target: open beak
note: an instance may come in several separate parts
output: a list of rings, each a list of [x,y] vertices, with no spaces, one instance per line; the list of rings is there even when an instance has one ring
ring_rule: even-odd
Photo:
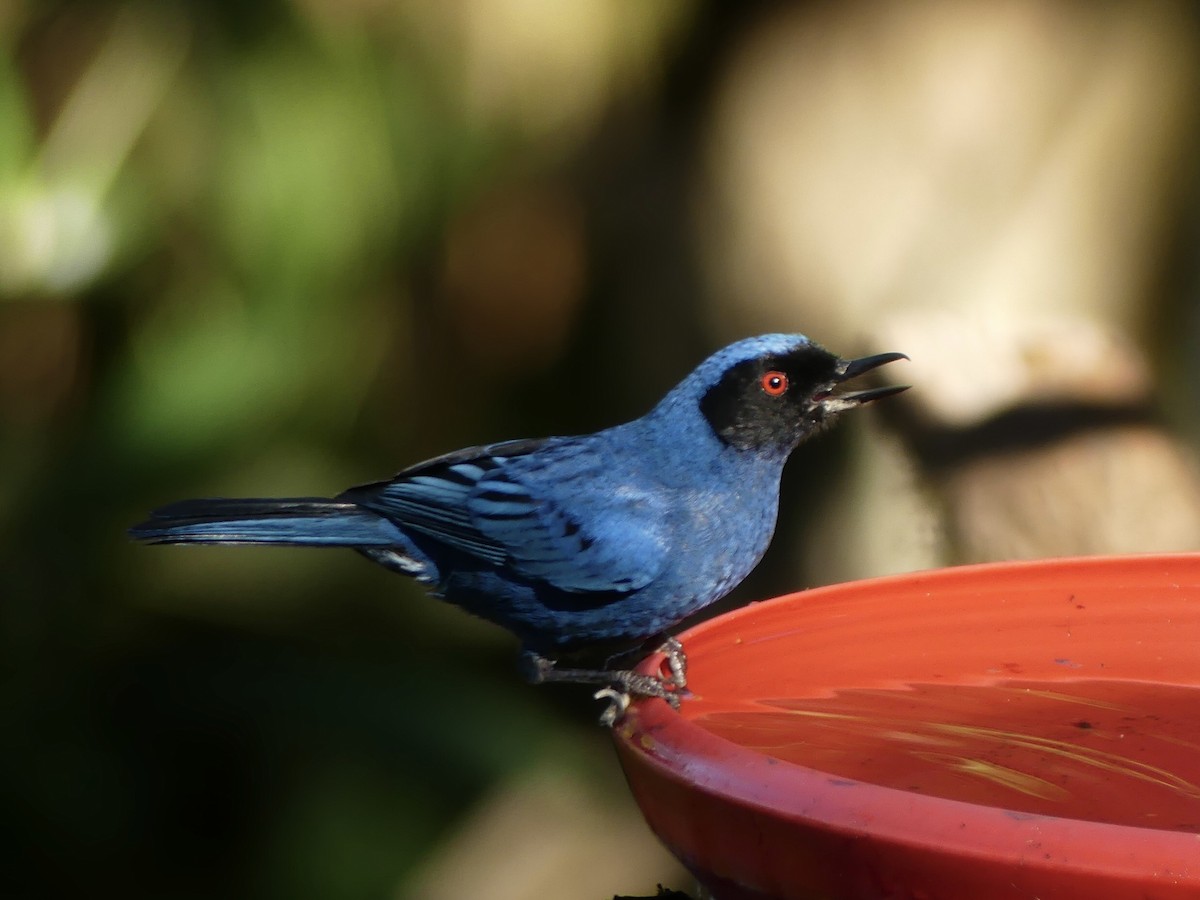
[[[822,406],[829,412],[837,412],[900,393],[908,389],[911,385],[892,385],[838,394],[831,393],[820,399]],[[890,362],[910,359],[905,354],[897,352],[889,352],[852,360],[844,360],[839,363],[835,377],[835,385],[839,385],[862,375]]]

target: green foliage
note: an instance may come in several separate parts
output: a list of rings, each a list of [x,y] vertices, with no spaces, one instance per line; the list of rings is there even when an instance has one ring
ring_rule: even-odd
[[[467,6],[341,4],[15,3],[0,14],[0,564],[5,574],[0,622],[5,678],[0,694],[6,871],[22,871],[33,893],[174,897],[391,897],[488,788],[553,754],[570,756],[604,741],[582,692],[567,715],[514,674],[512,641],[349,554],[130,547],[123,530],[154,505],[197,493],[329,493],[464,442],[511,437],[562,415],[553,405],[553,353],[528,372],[541,407],[515,402],[532,387],[477,360],[455,341],[461,330],[441,287],[445,232],[498,184],[520,193],[558,181],[616,91],[642,91],[660,41],[677,17],[617,9],[641,37],[627,47],[618,30],[596,33],[592,53],[609,71],[576,101],[570,77],[552,91],[571,133],[526,127],[530,110],[513,86],[538,81],[541,53],[496,54]],[[548,302],[572,309],[582,297],[560,291],[529,312],[514,304],[501,314],[535,324]],[[554,44],[562,11],[512,32]],[[548,228],[578,243],[582,233],[574,220]],[[497,92],[483,105],[470,97],[472,80]]]

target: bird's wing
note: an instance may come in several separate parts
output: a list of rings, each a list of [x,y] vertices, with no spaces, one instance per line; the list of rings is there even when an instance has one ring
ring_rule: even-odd
[[[667,559],[665,499],[653,492],[616,484],[607,487],[603,464],[578,451],[570,439],[549,439],[541,441],[521,441],[464,450],[434,459],[399,473],[392,481],[353,489],[340,496],[384,514],[402,527],[427,535],[450,547],[494,565],[508,565],[521,576],[573,592],[628,592],[645,586],[663,569]]]

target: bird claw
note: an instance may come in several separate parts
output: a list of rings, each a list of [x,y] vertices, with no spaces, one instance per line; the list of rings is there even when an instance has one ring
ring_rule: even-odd
[[[631,698],[628,693],[620,691],[613,687],[606,687],[598,690],[593,694],[593,698],[598,700],[609,699],[609,704],[602,713],[599,719],[599,725],[612,728],[618,720],[623,717],[631,702]]]
[[[599,721],[601,725],[611,727],[626,713],[633,697],[664,699],[673,709],[678,710],[681,705],[681,692],[674,687],[674,682],[655,676],[647,676],[631,670],[620,670],[607,673],[613,683],[596,691],[592,696],[596,699],[609,699],[609,704],[601,715]]]
[[[686,677],[687,657],[681,642],[673,636],[667,636],[657,651],[664,654],[671,675],[670,682],[680,691],[686,688],[687,682]]]

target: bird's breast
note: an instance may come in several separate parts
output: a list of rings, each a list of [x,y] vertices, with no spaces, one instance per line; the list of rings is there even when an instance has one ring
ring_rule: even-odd
[[[727,479],[705,490],[695,492],[682,507],[687,510],[678,533],[676,566],[690,579],[698,595],[694,599],[697,608],[719,599],[744,579],[762,558],[774,534],[778,510],[778,485],[743,476],[739,479]]]

